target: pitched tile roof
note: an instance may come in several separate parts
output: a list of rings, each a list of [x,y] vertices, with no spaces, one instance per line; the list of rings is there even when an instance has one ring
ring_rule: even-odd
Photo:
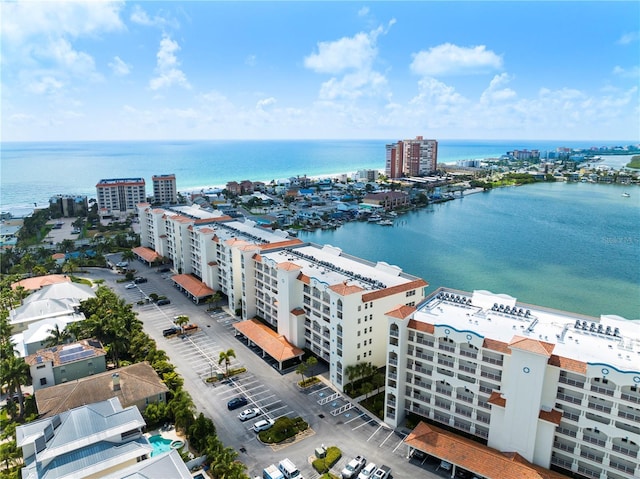
[[[207,286],[206,284],[189,274],[180,274],[178,275],[173,275],[171,278],[174,282],[178,284],[192,295],[197,298],[201,298],[212,295],[216,292]]]
[[[567,476],[533,465],[516,453],[503,453],[495,449],[484,446],[470,439],[465,438],[423,422],[420,422],[405,440],[408,445],[433,456],[459,466],[475,474],[489,478],[512,479],[567,479]]]
[[[27,278],[17,282],[11,284],[11,287],[14,291],[19,285],[28,290],[35,290],[47,285],[59,283],[64,282],[69,282],[72,280],[66,275],[60,275],[54,274],[56,275],[36,276],[38,277]]]
[[[434,334],[435,328],[433,324],[426,323],[421,321],[417,321],[411,318],[408,323],[408,328],[411,329],[423,332],[430,334]]]
[[[366,302],[375,300],[403,292],[408,291],[422,287],[427,287],[428,283],[422,279],[418,279],[413,281],[390,287],[378,290],[362,295],[362,302]]]
[[[489,349],[503,354],[510,354],[511,352],[507,343],[500,341],[488,338],[484,338],[483,343],[483,348]]]
[[[329,289],[342,296],[345,296],[353,294],[358,293],[364,290],[363,288],[357,285],[349,284],[346,282],[343,282],[330,286]]]
[[[132,249],[132,252],[137,255],[145,261],[150,262],[161,259],[161,255],[160,255],[153,250],[147,247],[139,246],[141,247],[136,247]]]
[[[233,324],[236,329],[261,348],[271,357],[280,362],[297,357],[302,356],[305,352],[288,342],[286,338],[273,330],[256,319],[250,319]]]
[[[490,395],[489,399],[487,401],[488,403],[502,407],[505,407],[506,403],[506,399],[503,397],[499,391],[493,391]]]
[[[117,397],[124,408],[133,405],[148,398],[152,401],[156,401],[160,395],[165,395],[169,390],[148,362],[141,362],[117,369],[35,391],[35,397],[40,417],[46,418],[89,403],[95,403]],[[120,385],[119,390],[113,390],[113,373],[119,373]]]
[[[581,374],[586,375],[587,369],[587,365],[585,362],[561,356],[555,355],[551,355],[547,364],[558,367],[562,369],[574,372]]]
[[[397,307],[390,311],[384,314],[399,319],[405,319],[411,315],[416,311],[416,308],[412,306],[402,305],[398,305]]]
[[[518,349],[531,352],[536,354],[548,356],[549,357],[555,347],[555,344],[550,343],[520,336],[514,336],[508,346],[512,349]]]

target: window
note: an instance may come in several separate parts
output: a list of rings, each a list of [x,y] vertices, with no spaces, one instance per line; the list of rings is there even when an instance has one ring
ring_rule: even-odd
[[[360,349],[361,344],[359,343],[357,343],[357,349]]]
[[[38,369],[43,369],[47,366],[45,365],[39,365],[35,368]]]
[[[367,357],[367,352],[364,352],[363,357],[367,358],[365,357]]]
[[[369,327],[369,331],[371,334],[372,330],[372,327]]]
[[[361,318],[358,318],[357,320],[357,324],[360,324],[361,322]],[[366,321],[366,316],[365,319]]]
[[[365,303],[365,309],[368,309],[368,303]]]
[[[360,334],[360,331],[357,331],[357,335],[359,338]]]
[[[407,291],[406,293],[406,297],[414,296],[416,293],[416,291],[414,290],[410,290],[412,291]]]
[[[47,379],[45,378],[40,378],[40,385],[46,385],[47,383]]]
[[[358,308],[358,312],[362,311],[361,310],[361,306],[359,304]]]
[[[360,355],[357,355],[357,361],[360,361]]]

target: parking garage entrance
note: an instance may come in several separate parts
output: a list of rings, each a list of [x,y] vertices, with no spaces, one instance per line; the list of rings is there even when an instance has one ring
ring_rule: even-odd
[[[289,343],[287,339],[256,319],[250,319],[234,324],[234,328],[248,340],[250,345],[257,345],[262,351],[262,357],[268,356],[278,363],[278,370],[281,371],[291,366],[300,361],[304,354],[303,350]]]

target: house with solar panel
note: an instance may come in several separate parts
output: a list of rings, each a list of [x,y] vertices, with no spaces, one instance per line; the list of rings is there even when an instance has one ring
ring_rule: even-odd
[[[97,374],[106,371],[106,352],[99,341],[94,339],[87,339],[70,344],[57,346],[40,350],[26,357],[25,361],[29,366],[33,383],[34,391],[40,389]]]

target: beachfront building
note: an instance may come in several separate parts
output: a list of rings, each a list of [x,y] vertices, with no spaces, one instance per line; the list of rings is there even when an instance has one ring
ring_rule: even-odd
[[[161,175],[156,175],[152,176],[153,192],[153,200],[154,204],[162,205],[167,204],[177,204],[177,191],[176,178],[174,174],[163,174]]]
[[[515,297],[483,291],[469,293],[448,289],[438,289],[417,307],[402,306],[388,312],[388,332],[385,422],[396,427],[410,413],[484,441],[491,449],[515,454],[536,465],[595,478],[630,479],[639,475],[640,441],[640,323],[615,316],[603,316],[598,319],[517,302]],[[431,453],[428,444],[422,452]]]
[[[52,218],[67,217],[75,217],[86,216],[88,212],[88,203],[87,196],[79,195],[63,195],[59,194],[50,198],[49,203],[49,210]]]
[[[388,211],[398,208],[407,207],[410,203],[409,196],[406,192],[396,191],[385,191],[387,192],[370,193],[364,196],[362,203],[366,205],[374,205]]]
[[[251,221],[240,222],[202,210],[180,208],[162,209],[140,204],[141,245],[172,259],[176,273],[172,278],[187,294],[194,295],[197,287],[220,292],[227,298],[227,305],[245,320],[235,325],[239,332],[277,361],[279,368],[285,368],[295,362],[303,353],[302,348],[308,348],[330,365],[330,378],[340,390],[348,382],[344,375],[345,368],[360,362],[383,366],[385,362],[386,326],[386,312],[398,305],[416,305],[424,298],[425,280],[404,273],[400,268],[382,262],[373,263],[345,254],[338,248],[309,244],[288,236],[284,231],[261,228]],[[187,286],[185,275],[197,282]]]
[[[119,217],[137,213],[137,204],[146,201],[146,197],[145,182],[143,178],[121,178],[119,179],[101,179],[96,186],[98,207],[98,212],[101,217]]]
[[[306,348],[328,363],[330,380],[341,391],[350,380],[345,372],[349,366],[369,362],[378,367],[385,365],[385,347],[387,336],[386,313],[398,305],[414,306],[422,300],[427,283],[421,279],[404,273],[400,268],[382,262],[372,263],[343,253],[340,249],[328,245],[322,246],[307,243],[269,250],[253,247],[245,253],[242,268],[245,278],[249,278],[243,291],[243,318],[259,318],[298,348]],[[258,344],[260,336],[255,321],[248,320],[234,325],[239,331]]]
[[[386,145],[386,160],[385,173],[388,178],[396,178],[418,176],[425,176],[437,170],[438,142],[432,139],[425,139],[421,136],[416,136],[416,139],[405,139],[393,144]]]
[[[92,339],[85,339],[72,344],[61,345],[39,350],[25,358],[25,362],[29,365],[34,391],[89,376],[106,371],[106,352],[99,341]]]

